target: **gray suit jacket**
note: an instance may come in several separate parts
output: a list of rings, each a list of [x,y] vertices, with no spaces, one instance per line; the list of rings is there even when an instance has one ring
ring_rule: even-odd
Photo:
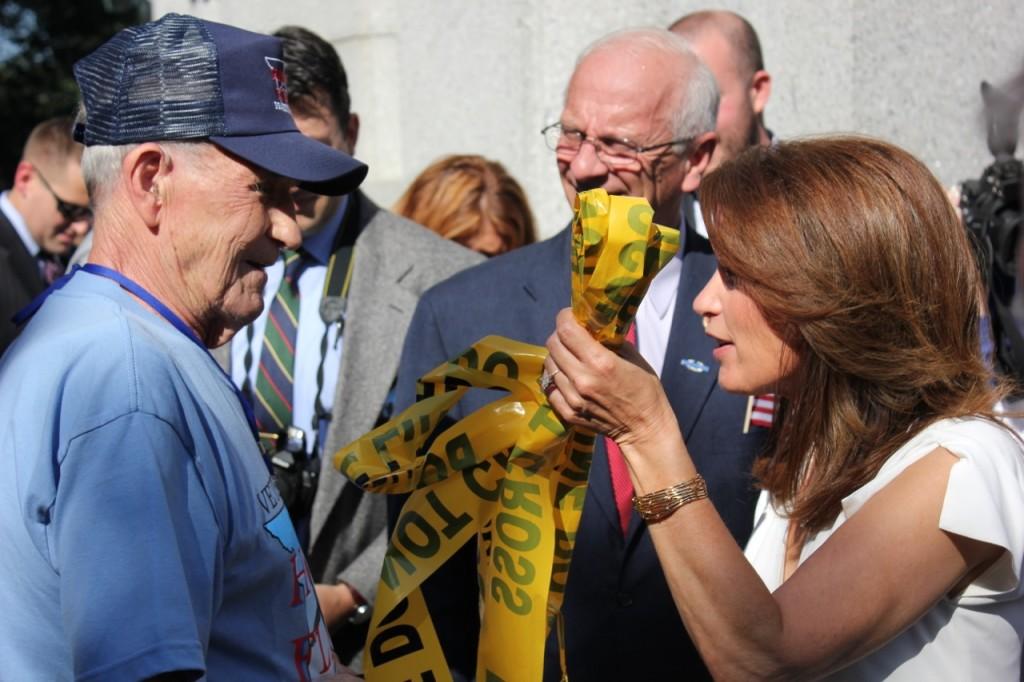
[[[356,243],[342,358],[330,423],[324,446],[321,474],[312,510],[309,558],[312,575],[317,582],[335,584],[343,579],[373,603],[387,541],[385,495],[365,494],[333,468],[332,455],[343,446],[372,429],[396,375],[405,334],[422,291],[482,259],[480,255],[443,238],[418,225],[375,206],[370,200],[360,194],[357,201],[362,229]],[[342,660],[359,668],[359,655],[365,635],[365,625],[359,633],[335,633],[335,645]]]

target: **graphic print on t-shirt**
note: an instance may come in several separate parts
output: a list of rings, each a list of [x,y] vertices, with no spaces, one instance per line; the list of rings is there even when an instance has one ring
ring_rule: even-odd
[[[258,501],[264,509],[277,507],[277,512],[263,525],[266,531],[284,551],[288,552],[292,570],[292,581],[288,608],[303,608],[309,628],[306,634],[293,639],[295,668],[298,680],[305,682],[334,672],[334,660],[330,637],[320,612],[314,589],[314,584],[291,519],[277,492],[275,482],[271,479],[258,496]]]

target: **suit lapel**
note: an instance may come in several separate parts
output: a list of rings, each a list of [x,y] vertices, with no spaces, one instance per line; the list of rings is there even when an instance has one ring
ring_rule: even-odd
[[[0,254],[6,262],[7,266],[14,275],[17,282],[22,283],[26,296],[30,299],[47,288],[41,276],[36,258],[30,254],[13,226],[0,210]]]
[[[692,309],[693,301],[713,274],[717,266],[708,242],[690,229],[686,234],[687,250],[683,258],[683,264],[672,327],[667,347],[662,375],[662,382],[677,418],[684,438],[689,438],[690,433],[708,398],[717,378],[717,365],[712,355],[715,344],[704,332],[701,318]]]
[[[417,296],[402,285],[402,280],[411,275],[416,266],[415,258],[396,249],[383,258],[372,252],[378,250],[368,243],[359,243],[356,250],[356,260],[349,306],[349,321],[345,332],[341,371],[336,389],[334,408],[337,414],[350,414],[368,408],[378,412],[385,400],[392,380],[396,373],[404,336],[394,331],[404,329],[415,308]],[[332,420],[332,429],[339,423]]]
[[[544,338],[534,343],[543,343],[552,329],[558,311],[571,305],[571,226],[564,229],[550,240],[550,248],[540,253],[531,265],[531,270],[524,279],[522,286],[526,295],[540,306],[539,315],[530,318],[540,325],[540,330],[547,329]]]
[[[380,236],[370,224],[380,210],[367,198],[357,191],[351,195],[346,217],[346,229],[350,226],[349,220],[354,216],[360,233],[355,245],[352,281],[349,293],[340,369],[333,402],[332,415],[324,445],[317,505],[330,510],[348,481],[334,472],[331,458],[334,448],[342,446],[361,433],[350,433],[355,425],[372,423],[384,402],[395,372],[403,338],[392,330],[404,328],[401,321],[409,319],[416,302],[416,295],[401,286],[401,280],[415,268],[415,258],[394,244],[386,254],[380,254]],[[314,546],[327,516],[314,510],[310,547]]]

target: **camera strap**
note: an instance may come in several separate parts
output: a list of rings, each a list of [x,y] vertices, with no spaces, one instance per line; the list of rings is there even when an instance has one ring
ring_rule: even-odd
[[[327,266],[319,311],[324,327],[320,345],[320,357],[316,374],[316,389],[313,415],[311,427],[314,434],[314,457],[319,455],[320,425],[331,417],[331,412],[324,407],[321,397],[323,388],[324,366],[328,349],[328,334],[332,323],[337,325],[335,348],[341,340],[344,332],[348,297],[354,266],[355,243],[361,228],[362,199],[358,192],[349,195],[340,227],[337,232]],[[242,391],[248,400],[252,399],[253,389],[250,377],[253,361],[254,324],[247,326],[247,340],[244,361],[244,377]]]
[[[316,375],[316,387],[312,427],[314,434],[314,456],[319,455],[321,425],[331,419],[331,412],[324,407],[321,397],[323,388],[324,366],[327,352],[329,328],[333,324],[337,325],[335,348],[342,339],[345,327],[348,297],[354,266],[354,249],[361,225],[362,200],[358,191],[348,195],[348,204],[328,263],[319,310],[324,327],[320,345],[320,358]]]

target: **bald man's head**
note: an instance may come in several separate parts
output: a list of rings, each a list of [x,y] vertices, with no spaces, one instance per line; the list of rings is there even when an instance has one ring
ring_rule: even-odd
[[[712,161],[713,167],[733,157],[751,145],[770,143],[770,136],[763,123],[763,112],[771,91],[771,77],[765,70],[759,38],[748,20],[732,12],[716,10],[697,12],[683,16],[671,25],[670,30],[686,39],[715,77],[721,94],[716,131],[719,136],[719,144]]]

